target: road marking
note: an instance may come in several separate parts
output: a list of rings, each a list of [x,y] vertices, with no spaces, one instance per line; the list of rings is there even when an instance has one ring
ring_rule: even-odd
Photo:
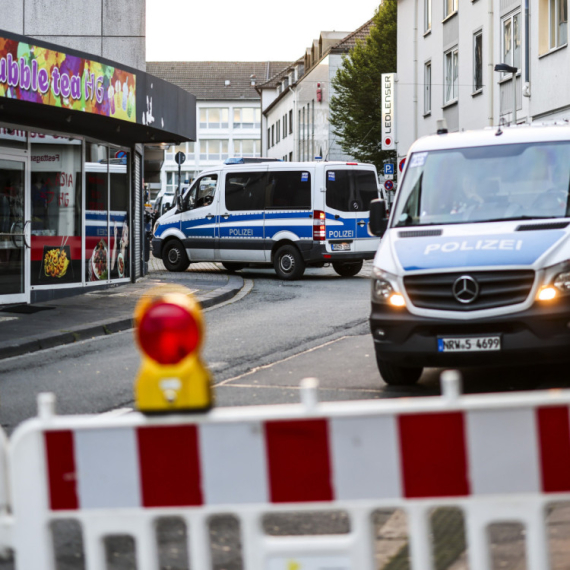
[[[101,416],[115,417],[123,415],[130,413],[134,411],[134,409],[129,407],[121,407],[119,408],[113,409],[106,412],[100,413]]]
[[[253,280],[249,279],[244,279],[244,285],[236,295],[227,301],[213,306],[203,310],[203,312],[206,312],[224,307],[225,306],[236,302],[244,298],[252,289],[254,284]]]
[[[225,387],[248,388],[264,388],[269,389],[273,388],[278,389],[283,389],[300,390],[302,386],[286,385],[249,384],[232,384]],[[327,387],[318,386],[318,390],[333,390],[336,392],[359,392],[377,394],[383,392],[380,388],[376,390],[363,388],[349,388]],[[214,386],[217,387],[222,386],[219,384]]]
[[[299,353],[292,355],[281,360],[276,361],[272,363],[260,366],[254,368],[249,371],[242,374],[225,380],[213,385],[215,387],[222,386],[232,381],[240,379],[253,374],[261,370],[264,370],[270,368],[275,365],[285,362],[302,355],[307,354],[319,349],[337,342],[344,339],[349,338],[349,336],[344,336],[337,339],[330,341],[318,346],[309,349]]]

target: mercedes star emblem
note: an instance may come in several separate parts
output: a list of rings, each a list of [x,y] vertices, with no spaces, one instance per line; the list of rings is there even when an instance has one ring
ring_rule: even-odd
[[[453,294],[456,300],[462,303],[466,304],[474,302],[478,296],[479,292],[479,285],[475,279],[467,275],[458,278],[454,283],[452,289]]]

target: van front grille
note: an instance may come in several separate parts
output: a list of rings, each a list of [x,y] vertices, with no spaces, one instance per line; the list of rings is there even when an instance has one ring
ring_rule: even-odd
[[[486,271],[428,274],[408,276],[404,277],[404,284],[408,295],[414,306],[421,308],[455,311],[472,311],[499,307],[525,302],[533,286],[535,275],[533,270],[510,270],[508,271]]]

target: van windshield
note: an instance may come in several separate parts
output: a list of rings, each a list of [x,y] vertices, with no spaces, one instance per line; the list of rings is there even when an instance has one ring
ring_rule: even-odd
[[[397,227],[406,226],[467,223],[539,218],[557,218],[570,216],[569,192],[570,188],[570,142],[556,143],[538,143],[488,146],[415,153],[410,157],[410,162],[397,201],[392,225]]]

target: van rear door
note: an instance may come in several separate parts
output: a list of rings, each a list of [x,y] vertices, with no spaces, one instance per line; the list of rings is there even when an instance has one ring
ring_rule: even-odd
[[[375,250],[378,244],[377,238],[371,238],[366,230],[369,219],[370,201],[379,197],[376,172],[374,168],[348,165],[332,165],[327,168],[325,176],[326,186],[326,227],[327,251],[348,251],[353,252]]]

